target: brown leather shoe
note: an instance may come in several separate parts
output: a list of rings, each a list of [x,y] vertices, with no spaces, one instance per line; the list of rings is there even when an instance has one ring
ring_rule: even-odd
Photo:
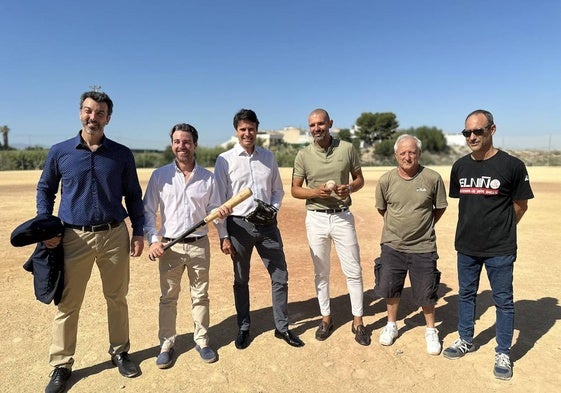
[[[328,324],[322,320],[315,333],[315,338],[320,341],[323,341],[327,339],[331,334],[334,328],[333,322],[331,320]]]
[[[367,332],[364,326],[361,324],[356,327],[356,329],[353,324],[352,327],[352,331],[355,335],[355,341],[357,342],[361,345],[368,346],[371,342],[370,336]]]

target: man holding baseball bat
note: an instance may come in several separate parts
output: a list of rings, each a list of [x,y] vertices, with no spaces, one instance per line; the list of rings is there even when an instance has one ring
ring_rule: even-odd
[[[172,150],[175,157],[174,162],[155,170],[150,178],[144,198],[145,225],[144,231],[150,246],[149,255],[151,259],[159,258],[159,264],[161,295],[159,306],[159,337],[161,349],[156,361],[158,367],[164,369],[172,366],[176,331],[177,304],[180,292],[183,273],[187,270],[190,286],[195,347],[204,362],[211,363],[217,360],[217,354],[209,344],[208,330],[209,326],[209,299],[208,295],[210,258],[210,248],[204,219],[206,215],[215,210],[219,218],[225,218],[231,211],[226,205],[221,207],[212,172],[196,164],[195,155],[198,144],[198,132],[192,125],[181,123],[173,126],[170,133]],[[158,209],[161,217],[161,225],[159,230],[156,225]],[[219,235],[224,236],[226,231],[219,228]]]
[[[354,217],[349,209],[351,202],[351,193],[363,188],[364,182],[358,154],[350,143],[333,138],[329,132],[333,123],[325,109],[315,109],[308,117],[309,127],[314,143],[299,151],[294,164],[291,193],[293,197],[306,200],[307,213],[305,222],[310,250],[314,266],[316,291],[322,319],[315,333],[316,340],[323,341],[329,337],[334,328],[331,314],[329,288],[331,241],[335,246],[342,268],[346,278],[350,297],[353,319],[351,330],[360,345],[370,345],[370,337],[363,324],[363,284],[359,248],[354,223]],[[306,181],[307,187],[303,186]]]
[[[236,349],[244,349],[250,344],[250,298],[249,293],[250,263],[253,247],[257,250],[271,278],[273,311],[275,327],[275,337],[282,339],[291,346],[300,347],[305,344],[297,336],[288,329],[288,272],[280,233],[277,226],[276,213],[280,206],[284,193],[276,159],[270,151],[255,145],[259,122],[254,111],[247,109],[242,109],[234,116],[233,123],[239,142],[231,149],[221,154],[217,159],[214,172],[221,200],[225,201],[244,188],[250,188],[256,200],[247,200],[236,206],[226,221],[227,234],[220,234],[220,244],[223,252],[231,256],[234,270],[234,296],[237,315],[238,332],[235,342]]]

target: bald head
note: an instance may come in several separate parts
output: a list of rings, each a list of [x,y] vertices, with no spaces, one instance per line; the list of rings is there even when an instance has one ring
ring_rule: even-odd
[[[324,119],[328,122],[330,121],[330,117],[327,111],[323,109],[319,108],[317,108],[310,113],[309,117],[313,116],[311,115],[316,115],[321,116],[326,118]]]

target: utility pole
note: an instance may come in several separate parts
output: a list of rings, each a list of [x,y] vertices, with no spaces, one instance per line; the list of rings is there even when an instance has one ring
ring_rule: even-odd
[[[89,86],[94,92],[98,92],[101,91],[101,86],[99,85],[91,85],[93,86]]]

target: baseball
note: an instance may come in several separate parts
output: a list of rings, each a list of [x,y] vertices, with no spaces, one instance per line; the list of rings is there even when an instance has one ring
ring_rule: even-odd
[[[326,188],[330,189],[330,191],[331,189],[332,191],[335,186],[335,181],[333,180],[328,180],[326,183]]]

